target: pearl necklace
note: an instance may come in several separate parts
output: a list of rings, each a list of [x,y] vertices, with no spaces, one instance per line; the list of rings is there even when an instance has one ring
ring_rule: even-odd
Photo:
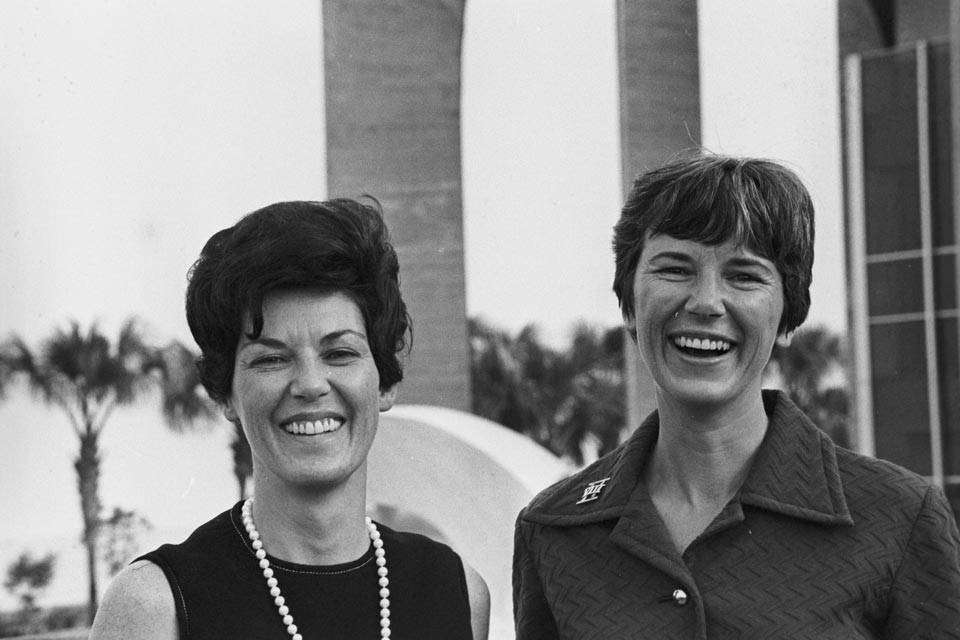
[[[242,506],[242,520],[253,548],[269,590],[291,640],[303,640],[282,594],[276,577],[275,577],[259,534],[254,524],[251,511],[254,498],[248,498]],[[369,517],[364,517],[369,536],[373,544],[378,577],[380,604],[380,638],[390,638],[389,584],[384,545],[376,525]]]

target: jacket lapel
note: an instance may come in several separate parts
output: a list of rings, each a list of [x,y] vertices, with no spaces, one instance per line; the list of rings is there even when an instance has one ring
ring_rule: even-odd
[[[544,525],[563,527],[618,520],[610,535],[610,541],[630,554],[687,584],[693,584],[693,578],[671,540],[644,483],[640,482],[640,474],[657,439],[659,430],[658,414],[654,411],[641,425],[625,444],[583,470],[540,494],[521,515],[522,519]],[[741,504],[793,517],[828,525],[852,525],[853,521],[847,508],[836,460],[835,446],[782,392],[764,390],[764,404],[770,419],[767,432],[734,507],[740,521],[743,517]],[[729,520],[728,508],[721,515]],[[712,524],[705,533],[713,533]]]
[[[844,495],[836,457],[836,448],[832,441],[811,422],[784,394],[774,391],[764,391],[764,403],[770,418],[767,432],[740,493],[741,503],[792,517],[829,525],[854,525]]]

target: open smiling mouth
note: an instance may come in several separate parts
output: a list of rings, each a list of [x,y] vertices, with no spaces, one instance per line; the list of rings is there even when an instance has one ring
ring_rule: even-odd
[[[298,421],[287,423],[282,425],[283,430],[292,435],[315,435],[334,432],[342,426],[344,421],[342,418],[331,418],[312,421]]]
[[[672,337],[673,344],[683,353],[696,357],[711,357],[723,355],[727,353],[731,350],[732,346],[730,342],[723,340],[715,340],[704,338],[692,338],[684,336]]]

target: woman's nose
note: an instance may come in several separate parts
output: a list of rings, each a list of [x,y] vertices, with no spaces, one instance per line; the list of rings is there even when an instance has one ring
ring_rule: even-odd
[[[697,315],[708,317],[715,317],[723,315],[725,311],[720,284],[717,278],[706,274],[697,278],[684,307],[687,312]]]
[[[330,386],[326,367],[319,363],[313,362],[309,362],[299,365],[296,369],[295,376],[290,385],[291,394],[295,397],[309,400],[313,400],[327,394],[330,390]]]

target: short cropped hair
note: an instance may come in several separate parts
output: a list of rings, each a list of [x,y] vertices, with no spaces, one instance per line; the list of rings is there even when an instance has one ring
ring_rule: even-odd
[[[634,318],[633,288],[636,270],[646,237],[661,234],[716,246],[732,239],[775,264],[783,280],[784,308],[779,327],[779,333],[790,333],[804,321],[809,310],[814,250],[814,211],[810,195],[796,174],[780,164],[767,160],[704,154],[676,160],[636,178],[614,230],[615,273],[613,285],[624,318]]]
[[[362,314],[371,352],[379,373],[381,391],[403,380],[400,354],[407,346],[412,326],[400,292],[398,260],[377,202],[371,198],[373,207],[346,198],[319,202],[296,201],[276,203],[248,214],[231,227],[218,231],[208,240],[188,274],[186,313],[189,327],[202,352],[198,364],[201,381],[211,398],[223,405],[231,395],[235,356],[247,314],[253,323],[249,338],[256,339],[263,330],[263,300],[272,291],[306,288],[345,293],[356,302]]]

